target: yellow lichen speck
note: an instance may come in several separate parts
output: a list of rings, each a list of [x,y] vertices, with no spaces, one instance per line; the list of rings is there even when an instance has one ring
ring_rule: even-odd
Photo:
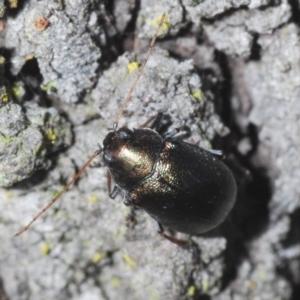
[[[136,62],[132,62],[127,65],[127,69],[128,73],[131,73],[138,69],[138,63]]]
[[[94,195],[90,195],[89,199],[88,197],[88,202],[92,202],[92,203],[96,202],[100,200],[98,195],[92,194]]]
[[[18,4],[18,0],[10,0],[8,1],[10,8],[17,8]]]
[[[33,53],[31,53],[25,56],[25,61],[28,61],[34,59],[35,57]]]
[[[55,141],[57,140],[57,136],[52,128],[48,128],[46,131],[46,136],[48,141]]]
[[[202,291],[205,292],[207,292],[209,289],[209,281],[207,279],[203,279],[201,283],[202,287]]]
[[[113,287],[117,288],[121,286],[121,280],[120,279],[116,277],[112,277],[111,282],[113,286]]]
[[[51,81],[46,84],[44,84],[40,86],[42,90],[48,92],[46,91],[50,91],[52,88],[56,88],[56,86],[54,82],[52,81]]]
[[[43,255],[48,255],[50,252],[51,248],[49,244],[47,243],[43,243],[41,246],[41,251]]]
[[[200,100],[203,98],[203,94],[201,90],[197,90],[192,94],[195,99]]]
[[[194,296],[196,292],[196,287],[193,285],[192,285],[188,287],[188,291],[187,292],[188,296]]]
[[[14,86],[13,88],[12,86],[12,92],[14,96],[18,98],[22,95],[22,91],[23,91],[22,87],[18,86]]]
[[[103,252],[102,253],[98,252],[96,252],[93,257],[92,259],[93,263],[97,264],[95,263],[97,263],[104,258],[108,257],[107,256],[107,253]]]
[[[9,99],[8,95],[6,91],[5,92],[1,91],[0,93],[0,97],[1,101],[5,103],[9,101]]]
[[[171,25],[171,24],[167,16],[165,16],[164,20],[159,32],[159,35],[163,35],[164,34],[170,29]],[[159,25],[163,17],[163,15],[161,15],[157,17],[153,19],[152,18],[151,25],[156,28],[159,26]]]
[[[13,193],[10,191],[8,191],[4,193],[5,198],[8,200],[12,198],[13,197]]]
[[[132,257],[127,254],[124,254],[123,257],[124,260],[130,268],[135,268],[137,267],[137,263],[136,262]]]

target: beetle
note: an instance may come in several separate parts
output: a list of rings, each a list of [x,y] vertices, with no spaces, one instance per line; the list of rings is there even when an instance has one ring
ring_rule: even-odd
[[[126,127],[118,128],[118,122],[142,74],[153,47],[160,28],[163,23],[164,15],[152,40],[144,62],[136,79],[120,110],[113,128],[110,129],[101,146],[57,196],[52,199],[45,208],[36,215],[28,225],[14,235],[18,236],[28,229],[36,219],[40,217],[77,179],[94,158],[102,154],[104,163],[108,168],[110,174],[116,185],[110,195],[113,199],[121,191],[125,192],[124,204],[145,210],[157,223],[159,233],[169,240],[183,247],[190,246],[189,242],[180,240],[164,233],[164,227],[180,232],[191,234],[201,234],[214,228],[224,221],[234,204],[237,190],[235,179],[227,166],[217,157],[222,155],[221,151],[205,149],[184,142],[177,135],[180,129],[175,129],[164,134],[159,134],[164,116],[160,112],[149,128],[142,127],[131,130]]]
[[[176,138],[177,129],[160,136],[158,131],[163,117],[160,113],[151,128],[130,130],[125,127],[108,133],[103,143],[103,159],[111,174],[116,184],[115,193],[112,191],[112,198],[119,188],[125,192],[125,204],[140,208],[146,211],[158,223],[161,230],[163,225],[176,231],[191,234],[199,234],[209,231],[223,222],[234,205],[236,197],[236,184],[232,173],[222,161],[215,157],[221,153],[200,148]]]
[[[113,199],[121,189],[125,194],[124,203],[145,210],[158,224],[159,232],[163,233],[164,226],[176,231],[191,234],[199,234],[209,231],[223,222],[234,205],[236,197],[236,182],[230,170],[217,156],[223,155],[220,151],[204,149],[187,143],[176,137],[178,129],[173,130],[162,135],[158,133],[164,116],[160,112],[150,128],[142,128],[131,130],[125,127],[109,132],[103,142],[103,159],[116,185],[111,195]]]

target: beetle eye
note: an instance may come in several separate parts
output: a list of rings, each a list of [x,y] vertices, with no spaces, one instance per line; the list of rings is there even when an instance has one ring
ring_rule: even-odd
[[[113,161],[113,157],[109,154],[104,152],[103,154],[103,158],[105,162],[109,163]]]
[[[132,131],[127,128],[120,128],[122,129],[118,130],[117,134],[118,134],[120,138],[125,139],[131,138],[130,137],[132,133]]]
[[[124,132],[119,132],[119,136],[122,138],[126,138],[129,137],[128,133]]]
[[[115,132],[109,132],[105,138],[103,142],[103,144],[104,148],[111,144],[113,139],[115,135]]]

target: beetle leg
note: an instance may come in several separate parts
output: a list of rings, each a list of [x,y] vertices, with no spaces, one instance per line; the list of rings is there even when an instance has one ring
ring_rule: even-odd
[[[125,194],[123,201],[123,202],[126,206],[130,206],[130,211],[128,215],[126,217],[126,226],[130,228],[133,228],[136,224],[137,222],[135,216],[137,215],[135,214],[136,208],[133,204],[131,198],[127,195]]]
[[[133,206],[130,207],[130,211],[129,213],[126,217],[126,225],[127,227],[133,229],[137,222],[136,219],[136,212],[135,214],[136,208]]]
[[[164,231],[164,229],[161,223],[160,222],[155,220],[157,227],[157,233],[162,234]]]
[[[163,138],[166,139],[174,137],[180,130],[179,128],[176,128],[172,130],[164,134],[163,133]]]
[[[109,195],[111,199],[115,199],[117,195],[121,192],[121,189],[117,186],[115,185],[113,189],[109,194]]]
[[[188,240],[182,240],[168,235],[164,233],[164,229],[161,223],[157,221],[156,220],[157,228],[157,232],[162,236],[171,242],[174,243],[179,246],[190,251],[192,254],[192,260],[195,265],[199,265],[200,263],[200,255],[198,246],[190,239]]]
[[[153,120],[153,122],[149,128],[154,129],[156,131],[158,131],[160,129],[163,118],[163,113],[158,113],[158,115],[156,116],[150,117],[146,122],[142,124],[139,128],[146,128]]]
[[[133,205],[132,204],[132,201],[130,197],[127,195],[125,195],[123,201],[124,205],[129,206]]]
[[[118,194],[120,193],[121,189],[117,186],[115,185],[112,190],[111,188],[112,178],[109,172],[107,172],[107,186],[109,195],[111,199],[115,199]]]
[[[217,150],[205,148],[201,148],[204,150],[207,152],[208,152],[213,155],[219,157],[223,158],[224,156],[224,154],[222,150]]]
[[[179,131],[181,132],[179,132],[180,134],[175,138],[181,139],[179,140],[183,140],[191,136],[191,131],[189,127],[188,126],[185,126],[181,127]]]
[[[158,113],[158,114],[155,119],[153,123],[151,124],[150,128],[158,132],[161,127],[164,116],[163,113]]]
[[[168,235],[164,233],[164,230],[162,224],[157,221],[156,220],[158,228],[157,232],[162,236],[173,243],[174,243],[181,247],[185,248],[189,248],[191,245],[192,241],[190,240],[188,241],[179,239]]]
[[[103,161],[99,160],[98,162],[94,162],[94,163],[90,165],[90,168],[98,168],[105,167],[105,163]],[[103,152],[103,148],[101,147],[99,143],[97,145],[99,149],[98,148],[97,152],[100,156],[100,152],[101,153]]]

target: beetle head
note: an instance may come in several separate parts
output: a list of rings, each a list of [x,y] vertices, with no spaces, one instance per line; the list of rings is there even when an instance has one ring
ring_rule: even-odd
[[[122,149],[126,144],[130,138],[132,134],[131,130],[125,127],[123,127],[119,129],[120,130],[110,132],[108,133],[103,142],[103,158],[106,164],[110,165],[111,162],[119,157],[120,152]]]

